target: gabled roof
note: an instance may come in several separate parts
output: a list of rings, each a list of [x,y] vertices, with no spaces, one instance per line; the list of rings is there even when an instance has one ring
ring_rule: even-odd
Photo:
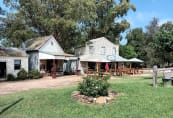
[[[92,42],[102,40],[109,40],[104,37],[99,37],[99,38],[88,40]]]
[[[35,38],[27,40],[25,43],[27,50],[38,50],[50,39],[55,38],[51,35],[49,36],[47,36]]]
[[[99,37],[101,38],[92,39],[87,42],[88,43],[97,42],[102,41],[106,41],[113,45],[117,45],[115,44],[109,40],[105,37]]]
[[[11,48],[13,47],[9,48],[0,47],[0,56],[13,57],[26,57],[27,55],[25,52],[17,48]]]
[[[94,42],[106,41],[112,44],[113,45],[118,45],[116,44],[115,44],[106,38],[104,37],[99,37],[101,38],[92,39],[86,42],[86,44],[90,44]],[[85,47],[85,45],[80,45],[75,48],[75,49]]]

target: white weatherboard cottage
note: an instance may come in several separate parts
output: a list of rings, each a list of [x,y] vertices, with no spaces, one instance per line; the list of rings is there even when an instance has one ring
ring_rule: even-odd
[[[51,34],[50,36],[40,37],[28,40],[29,41],[25,42],[26,47],[26,51],[29,55],[29,70],[36,70],[43,71],[47,73],[51,73],[51,69],[53,66],[54,61],[56,65],[56,69],[57,73],[62,74],[63,74],[64,66],[64,64],[63,66],[65,60],[76,60],[75,56],[74,56],[70,54],[65,53],[59,44]]]
[[[19,49],[15,48],[8,48],[0,47],[0,80],[2,79],[6,79],[7,75],[10,74],[14,74],[12,75],[17,76],[17,74],[20,70],[21,69],[23,68],[24,69],[28,72],[28,55],[23,51]]]
[[[106,63],[115,62],[126,61],[126,59],[125,59],[120,56],[119,55],[119,45],[117,45],[113,43],[104,37],[100,37],[102,38],[93,39],[87,42],[86,43],[84,46],[77,48],[76,47],[75,54],[76,55],[78,55],[80,57],[81,67],[82,65],[81,72],[84,73],[88,72],[88,70],[93,69],[98,71],[98,67],[96,66],[99,66],[100,69],[104,70],[105,65]],[[98,63],[99,65],[97,65]],[[123,59],[125,60],[122,60]]]

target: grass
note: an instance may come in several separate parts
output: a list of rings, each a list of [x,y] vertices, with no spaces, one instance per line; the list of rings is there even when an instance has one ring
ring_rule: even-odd
[[[12,104],[19,99],[23,98],[24,99],[11,107],[0,115],[0,118],[172,118],[173,114],[173,88],[165,88],[160,85],[156,88],[151,87],[152,79],[150,78],[129,78],[123,77],[123,79],[118,79],[110,80],[111,85],[111,89],[123,93],[123,95],[118,97],[113,103],[105,105],[90,105],[82,104],[70,99],[70,96],[73,91],[76,90],[76,87],[72,87],[63,89],[38,89],[7,95],[0,96],[0,110],[9,105]],[[160,78],[159,83],[162,82]]]

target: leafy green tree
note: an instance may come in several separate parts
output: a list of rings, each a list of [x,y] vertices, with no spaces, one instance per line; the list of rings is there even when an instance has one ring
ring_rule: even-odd
[[[16,47],[21,43],[21,41],[25,40],[30,37],[35,37],[39,35],[41,36],[53,34],[56,39],[66,51],[72,51],[75,45],[79,45],[83,42],[89,39],[105,36],[111,40],[115,40],[116,37],[119,37],[119,34],[129,28],[130,24],[125,20],[118,22],[118,20],[124,16],[128,14],[127,13],[130,9],[135,10],[135,6],[131,5],[129,0],[121,0],[118,2],[114,0],[34,0],[30,1],[22,0],[4,0],[4,3],[8,6],[18,11],[18,13],[14,13],[12,20],[7,20],[11,18],[11,16],[7,16],[7,19],[5,23],[4,37],[13,41]],[[10,31],[14,31],[13,35]],[[13,23],[17,23],[17,26]]]
[[[5,20],[4,21],[6,29],[5,27],[4,31],[5,33],[1,35],[4,37],[8,37],[5,42],[8,42],[9,40],[10,44],[14,44],[12,45],[16,47],[20,46],[21,42],[27,41],[26,40],[36,36],[38,36],[38,34],[32,30],[28,26],[20,15],[21,14],[9,14]]]
[[[115,41],[115,38],[119,38],[120,37],[120,33],[124,32],[126,29],[130,27],[130,23],[126,20],[125,19],[120,21],[120,22],[118,21],[119,19],[120,18],[128,14],[126,13],[131,9],[134,11],[137,9],[133,6],[135,5],[131,5],[129,0],[120,0],[119,4],[117,0],[96,0],[96,11],[97,17],[94,21],[90,22],[85,25],[88,30],[87,32],[89,40],[90,39],[104,36],[106,37],[110,40]]]
[[[146,54],[146,58],[145,63],[146,61],[147,66],[152,67],[154,65],[159,63],[158,51],[152,46],[154,45],[152,45],[155,40],[155,35],[158,31],[159,27],[158,22],[160,21],[156,18],[153,18],[150,22],[148,26],[146,26],[146,31],[147,29],[146,34],[145,44],[146,48],[145,47]]]
[[[155,64],[158,64],[159,62],[159,58],[157,50],[154,48],[153,43],[155,40],[155,34],[158,32],[159,28],[158,24],[158,20],[157,18],[153,18],[149,24],[150,25],[146,26],[146,32],[143,31],[142,28],[136,28],[132,30],[128,33],[126,38],[127,38],[129,43],[128,44],[134,47],[134,49],[138,56],[137,57],[143,60],[144,60],[145,65],[149,67],[151,67]]]
[[[125,45],[127,46],[120,46],[120,52],[119,52],[121,56],[122,56],[129,59],[132,58],[137,57],[138,56],[136,52],[135,51],[134,47],[130,45]]]
[[[166,63],[168,67],[169,66],[171,65],[169,64],[173,62],[172,60],[173,56],[173,23],[168,21],[168,22],[165,23],[161,25],[158,31],[155,36],[155,41],[154,39],[153,45],[157,51],[157,55],[158,55],[160,64],[165,65]]]
[[[145,34],[142,29],[143,28],[136,28],[130,31],[129,32],[126,37],[128,40],[128,45],[132,46],[133,47],[135,52],[136,52],[138,58],[139,58],[145,61],[146,57],[146,53],[145,48],[146,48],[145,41],[145,37],[146,39]]]
[[[0,42],[3,37],[2,34],[3,34],[4,24],[3,23],[4,19],[3,15],[4,16],[6,12],[0,5]]]
[[[30,1],[20,0],[4,0],[5,4],[14,9],[17,9],[18,13],[13,14],[13,21],[9,20],[12,17],[7,17],[7,21],[9,21],[10,22],[5,22],[6,26],[6,29],[4,33],[5,37],[6,37],[14,42],[15,46],[17,46],[22,42],[19,40],[24,40],[28,38],[28,36],[27,35],[23,35],[23,37],[15,37],[18,36],[18,33],[23,32],[23,27],[27,28],[23,34],[27,34],[30,36],[33,37],[39,35],[41,36],[53,34],[54,36],[59,42],[65,50],[70,49],[73,45],[74,47],[74,43],[79,42],[80,36],[81,36],[79,28],[80,24],[87,21],[95,18],[96,17],[95,12],[95,7],[94,0],[87,0],[83,1],[79,0],[37,0]],[[13,24],[14,22],[21,23],[16,28],[16,25],[7,25],[9,24]],[[11,31],[18,32],[13,35],[9,32]],[[30,31],[31,30],[33,32],[28,32],[28,30]],[[38,34],[36,35],[31,35],[33,34]],[[22,20],[22,22],[20,21],[18,20]],[[18,15],[17,17],[15,16]]]

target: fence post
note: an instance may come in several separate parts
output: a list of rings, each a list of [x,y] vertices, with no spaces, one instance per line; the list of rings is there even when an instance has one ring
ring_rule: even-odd
[[[153,67],[153,87],[157,87],[157,75],[158,69],[156,65],[154,66]]]

